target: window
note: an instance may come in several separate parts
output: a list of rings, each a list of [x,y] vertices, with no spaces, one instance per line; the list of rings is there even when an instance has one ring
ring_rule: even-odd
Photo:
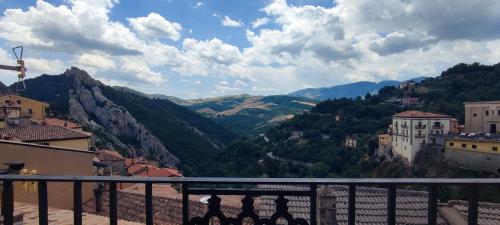
[[[32,112],[32,109],[28,109],[28,112],[31,116]]]
[[[485,111],[485,115],[488,116],[489,115],[489,111],[487,111],[489,110]]]
[[[461,144],[462,149],[463,148],[466,148],[467,146],[467,144]]]
[[[17,104],[21,104],[21,100],[17,100]]]
[[[477,117],[477,114],[475,113],[473,113],[473,117]]]
[[[498,151],[498,147],[497,146],[493,146],[492,149],[492,151]]]
[[[449,142],[449,146],[454,146],[454,143],[453,142]]]
[[[498,114],[500,117],[500,110],[498,110],[497,112],[497,116]]]
[[[10,100],[5,100],[5,103],[8,104],[10,103]]]
[[[477,145],[472,145],[472,149],[477,149]]]

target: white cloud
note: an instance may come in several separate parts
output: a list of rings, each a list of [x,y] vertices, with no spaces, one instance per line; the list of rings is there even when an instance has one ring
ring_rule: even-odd
[[[228,81],[222,81],[217,84],[216,84],[214,89],[212,92],[216,94],[220,94],[224,95],[237,93],[242,90],[240,88],[231,86]]]
[[[240,27],[244,24],[240,21],[242,20],[236,20],[232,19],[228,16],[224,16],[224,17],[221,23],[223,25],[221,26],[232,27]]]
[[[116,69],[116,63],[108,56],[101,54],[83,53],[77,57],[74,63],[77,67],[86,68],[91,67],[95,69],[96,70],[107,70]]]
[[[204,5],[203,2],[199,1],[198,3],[197,1],[195,5],[194,8],[198,8]]]
[[[260,17],[262,18],[257,18],[256,20],[252,22],[252,28],[254,29],[264,25],[270,22],[270,19],[266,17]]]
[[[155,39],[166,38],[176,41],[180,39],[181,35],[180,33],[182,29],[181,25],[177,23],[168,21],[160,15],[156,13],[150,13],[147,17],[127,18],[132,27],[138,34],[147,38]]]

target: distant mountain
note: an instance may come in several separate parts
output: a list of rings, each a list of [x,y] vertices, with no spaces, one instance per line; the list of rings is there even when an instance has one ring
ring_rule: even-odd
[[[377,82],[364,81],[329,87],[321,88],[308,88],[293,92],[287,95],[297,97],[302,97],[316,100],[320,101],[329,99],[344,98],[355,98],[359,96],[363,96],[367,93],[376,94],[378,90],[386,86],[396,86],[401,82],[397,81],[389,80],[376,83]]]
[[[225,126],[230,127],[241,133],[250,134],[255,134],[264,130],[268,127],[293,118],[293,116],[311,108],[315,105],[315,101],[299,97],[295,97],[283,95],[269,96],[253,96],[244,94],[244,95],[225,96],[213,98],[186,100],[190,105],[186,106],[193,110],[206,116],[212,118],[219,123]]]
[[[114,89],[121,91],[127,92],[145,97],[152,99],[169,100],[179,105],[187,105],[191,104],[187,101],[183,99],[177,97],[164,95],[162,94],[149,94],[143,93],[133,89],[127,87],[117,86],[113,86]]]
[[[165,165],[180,166],[189,175],[196,175],[196,171],[202,171],[212,154],[222,149],[230,142],[237,137],[233,132],[217,124],[212,120],[168,100],[151,97],[128,88],[120,88],[107,86],[89,76],[85,71],[73,67],[60,75],[43,75],[26,81],[27,89],[20,94],[33,99],[50,103],[50,113],[54,116],[71,119],[80,122],[96,136],[96,146],[100,148],[110,148],[119,151],[125,155],[141,155],[150,159],[157,160]]]

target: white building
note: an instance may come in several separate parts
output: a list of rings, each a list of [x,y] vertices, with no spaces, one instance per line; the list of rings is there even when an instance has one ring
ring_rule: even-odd
[[[453,120],[454,120],[451,116],[440,114],[417,111],[406,111],[393,115],[392,128],[392,148],[393,154],[402,156],[403,158],[407,160],[410,165],[413,165],[417,152],[421,149],[421,144],[432,142],[433,140],[429,138],[429,134],[448,134]]]

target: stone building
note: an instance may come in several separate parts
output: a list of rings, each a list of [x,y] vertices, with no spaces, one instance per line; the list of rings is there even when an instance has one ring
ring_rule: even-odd
[[[500,101],[485,101],[481,102],[464,102],[465,112],[465,132],[470,133],[490,133],[495,134],[500,132],[499,125],[500,127]]]

